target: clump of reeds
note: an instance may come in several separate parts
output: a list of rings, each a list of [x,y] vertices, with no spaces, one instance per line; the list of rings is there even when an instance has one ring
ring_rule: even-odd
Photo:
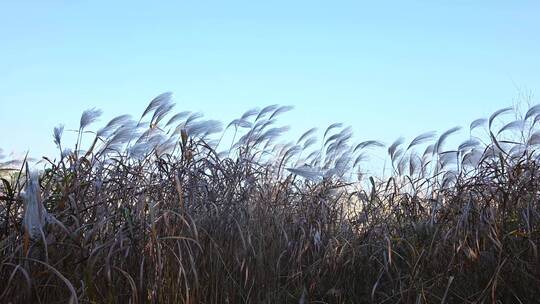
[[[335,123],[321,133],[312,128],[294,142],[280,142],[288,127],[276,125],[278,116],[292,108],[276,105],[250,110],[227,125],[188,111],[171,114],[174,106],[169,92],[153,99],[140,117],[118,116],[97,130],[90,129],[102,112],[92,109],[83,113],[72,150],[62,140],[63,127],[54,128],[53,139],[59,150],[58,157],[44,157],[45,164],[40,176],[29,174],[23,165],[3,167],[0,191],[0,302],[23,303],[444,303],[530,303],[537,301],[540,272],[538,253],[540,170],[538,162],[540,139],[540,106],[534,106],[521,116],[509,107],[470,124],[470,136],[454,149],[447,149],[449,137],[460,130],[456,127],[438,135],[434,132],[424,133],[408,142],[401,138],[386,147],[392,173],[385,179],[363,175],[362,166],[370,150],[386,146],[373,139],[355,143],[351,128]],[[502,116],[513,112],[518,118],[497,128]]]

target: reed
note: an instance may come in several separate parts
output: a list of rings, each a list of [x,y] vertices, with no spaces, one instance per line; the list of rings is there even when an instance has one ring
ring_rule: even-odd
[[[320,132],[312,128],[294,142],[282,142],[288,127],[278,125],[278,118],[292,107],[272,105],[262,109],[251,109],[227,125],[188,111],[173,113],[172,94],[166,93],[153,99],[140,117],[118,116],[100,128],[92,130],[102,111],[92,109],[82,113],[76,143],[62,143],[63,125],[53,129],[53,139],[59,150],[57,157],[45,157],[39,176],[30,171],[26,162],[3,161],[0,194],[0,303],[489,303],[534,303],[540,295],[539,233],[540,153],[540,105],[521,114],[508,107],[471,123],[467,137],[455,148],[448,148],[449,138],[461,130],[457,127],[442,133],[426,132],[409,141],[401,138],[388,146],[371,139],[355,143],[352,129],[337,123]],[[387,155],[393,173],[387,178],[364,175],[363,167],[371,148]],[[512,113],[516,120],[503,122]]]

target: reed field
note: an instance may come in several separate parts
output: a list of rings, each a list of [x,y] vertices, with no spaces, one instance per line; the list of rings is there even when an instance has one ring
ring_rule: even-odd
[[[83,113],[78,126],[55,127],[51,139],[58,146],[57,154],[44,156],[36,166],[26,160],[0,159],[0,303],[453,303],[538,303],[540,296],[540,105],[504,108],[464,126],[384,143],[353,133],[351,128],[338,123],[319,130],[311,129],[292,142],[279,118],[292,107],[275,105],[250,110],[229,123],[204,118],[202,114],[176,110],[169,92],[154,98],[140,116],[121,115],[108,122],[97,121],[102,112],[93,108]],[[366,174],[365,169],[375,155],[385,156],[385,174]],[[77,133],[75,142],[62,141],[65,132]]]

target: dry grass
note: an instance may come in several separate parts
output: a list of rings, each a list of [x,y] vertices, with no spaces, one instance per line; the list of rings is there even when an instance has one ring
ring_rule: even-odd
[[[63,128],[55,128],[54,139],[61,153],[58,159],[45,158],[44,170],[38,175],[20,167],[3,175],[0,196],[0,303],[244,303],[532,303],[538,300],[540,283],[539,244],[539,212],[540,168],[538,157],[540,106],[533,107],[521,117],[508,108],[471,124],[470,137],[454,150],[445,150],[445,143],[458,129],[454,128],[437,136],[432,131],[407,142],[401,139],[387,147],[393,174],[388,180],[362,176],[360,168],[369,148],[381,149],[383,144],[372,140],[354,144],[351,130],[337,123],[328,128],[317,145],[317,130],[310,130],[297,141],[283,145],[277,141],[287,128],[275,126],[277,116],[291,108],[274,106],[251,110],[229,124],[224,137],[219,122],[203,119],[201,114],[187,112],[171,115],[173,107],[170,94],[163,94],[152,101],[139,120],[121,115],[96,132],[89,129],[101,112],[91,109],[82,115],[74,150],[65,149],[61,140]],[[503,115],[515,113],[518,119],[495,129]]]

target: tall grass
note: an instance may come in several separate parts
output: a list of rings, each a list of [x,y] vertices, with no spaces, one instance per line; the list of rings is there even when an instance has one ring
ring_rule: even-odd
[[[286,127],[277,125],[277,117],[292,108],[275,106],[250,110],[224,127],[215,120],[205,120],[201,114],[188,112],[174,113],[170,93],[154,98],[140,117],[118,116],[101,128],[91,129],[101,112],[92,108],[82,114],[73,150],[62,141],[63,127],[54,128],[53,139],[59,150],[58,157],[44,157],[43,169],[38,175],[26,164],[4,163],[0,191],[0,303],[470,303],[534,303],[540,295],[539,216],[540,166],[538,162],[540,138],[540,106],[531,107],[523,116],[509,107],[470,124],[469,137],[454,149],[445,148],[459,127],[441,133],[427,132],[409,141],[401,138],[386,147],[375,139],[355,143],[351,129],[336,123],[321,131],[309,130],[295,142],[281,143]],[[392,174],[385,179],[364,175],[362,168],[371,148],[387,154]],[[512,113],[517,119],[501,124]]]

